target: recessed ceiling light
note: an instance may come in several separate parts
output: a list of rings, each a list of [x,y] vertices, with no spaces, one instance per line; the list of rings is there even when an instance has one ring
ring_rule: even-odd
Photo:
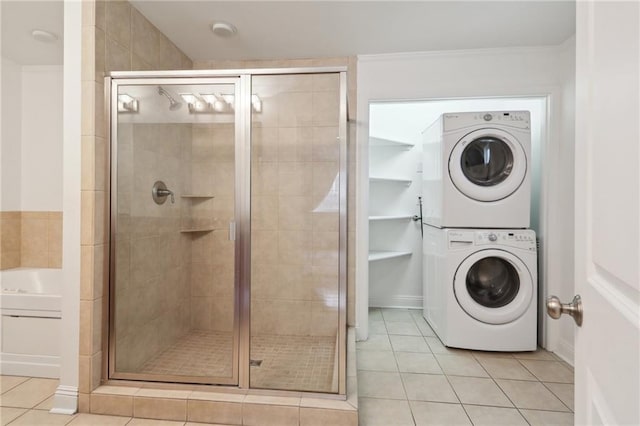
[[[212,24],[211,28],[214,34],[221,37],[229,37],[234,35],[238,32],[235,26],[227,22],[217,21]]]
[[[54,42],[58,40],[58,36],[55,34],[51,32],[43,30],[38,29],[34,29],[31,33],[31,36],[36,40],[41,42],[50,43]]]

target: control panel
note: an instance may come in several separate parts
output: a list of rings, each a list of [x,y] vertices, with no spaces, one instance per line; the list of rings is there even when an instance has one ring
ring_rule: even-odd
[[[482,112],[452,113],[443,114],[443,117],[445,122],[444,127],[445,131],[453,130],[482,124],[485,125],[498,125],[509,126],[524,129],[530,129],[530,113],[527,111],[486,111]]]
[[[536,251],[536,239],[535,232],[530,230],[484,230],[475,232],[475,244],[478,245],[508,245],[507,246]]]

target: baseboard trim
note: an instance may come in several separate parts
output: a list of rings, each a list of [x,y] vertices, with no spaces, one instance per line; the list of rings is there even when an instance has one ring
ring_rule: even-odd
[[[558,342],[557,349],[558,350],[554,353],[569,364],[573,366],[574,364],[575,350],[573,341],[568,341],[563,339]]]
[[[421,309],[423,306],[423,296],[402,295],[398,295],[390,298],[369,298],[369,306],[379,308],[400,308]]]
[[[49,411],[54,414],[63,414],[70,415],[77,412],[78,402],[78,388],[74,386],[59,385],[54,395],[54,399],[53,408]]]
[[[60,357],[56,356],[35,355],[31,355],[7,353],[2,353],[0,359],[0,370],[3,375],[10,375],[49,378],[60,378]]]

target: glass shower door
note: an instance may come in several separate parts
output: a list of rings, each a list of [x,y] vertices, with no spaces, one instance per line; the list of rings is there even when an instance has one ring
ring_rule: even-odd
[[[341,81],[339,72],[312,74],[263,75],[252,77],[251,200],[251,290],[250,387],[256,388],[335,393],[339,392],[339,351],[341,339],[340,315],[345,309],[341,305],[340,282],[340,263],[341,197],[346,191],[341,186],[341,179],[346,179],[340,167],[345,161],[340,142]]]
[[[235,150],[238,131],[235,101],[238,97],[238,78],[181,79],[112,80],[112,222],[111,311],[109,371],[111,378],[140,380],[227,384],[238,384],[238,361],[239,327],[235,230],[236,216],[236,173]]]

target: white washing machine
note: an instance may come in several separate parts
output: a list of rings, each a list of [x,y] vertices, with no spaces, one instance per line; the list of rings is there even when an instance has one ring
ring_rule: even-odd
[[[424,281],[424,316],[445,346],[460,348],[490,351],[529,351],[537,349],[537,256],[535,232],[530,230],[446,229],[424,226]]]
[[[530,201],[531,197],[530,178],[531,172],[530,157],[531,148],[530,115],[529,111],[500,111],[495,112],[445,113],[423,132],[423,218],[427,224],[443,228],[528,228],[530,224]]]

